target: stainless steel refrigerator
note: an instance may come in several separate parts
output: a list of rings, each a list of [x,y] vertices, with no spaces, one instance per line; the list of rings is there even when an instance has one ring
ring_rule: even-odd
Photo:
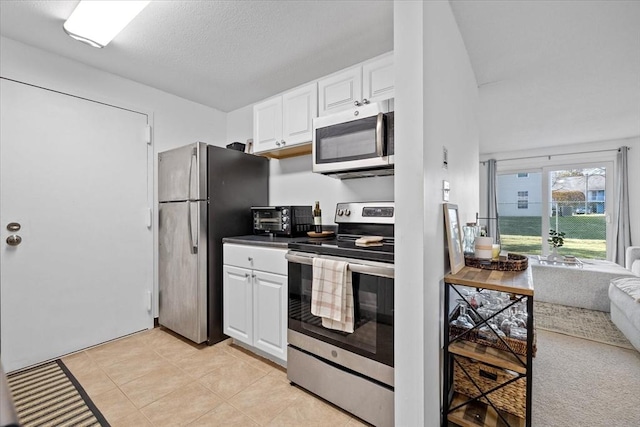
[[[207,342],[211,345],[226,338],[222,331],[222,239],[226,237],[252,234],[251,206],[268,205],[268,159],[199,142],[163,152],[158,154],[159,246],[159,324],[197,343]]]

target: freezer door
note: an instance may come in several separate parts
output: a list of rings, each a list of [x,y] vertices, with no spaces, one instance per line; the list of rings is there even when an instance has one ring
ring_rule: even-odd
[[[159,204],[159,324],[197,343],[201,343],[207,340],[207,213],[207,201],[194,202],[181,202],[163,203]]]
[[[164,152],[158,153],[158,202],[190,200],[205,200],[207,196],[207,181],[206,177],[207,167],[207,152],[205,143],[199,142]]]

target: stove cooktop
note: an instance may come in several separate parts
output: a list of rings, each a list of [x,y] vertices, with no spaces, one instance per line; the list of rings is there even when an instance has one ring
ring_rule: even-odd
[[[322,255],[327,255],[357,259],[390,263],[394,263],[394,223],[395,215],[393,202],[352,202],[336,204],[335,221],[337,225],[337,237],[333,239],[325,238],[311,238],[305,241],[298,241],[288,245],[289,249]],[[365,236],[380,236],[384,238],[382,245],[359,246],[354,243],[356,239]]]
[[[305,241],[289,243],[288,248],[297,251],[314,253],[322,255],[328,255],[358,259],[390,263],[394,263],[394,246],[392,242],[386,241],[380,246],[357,246],[353,240],[323,239],[309,239]]]

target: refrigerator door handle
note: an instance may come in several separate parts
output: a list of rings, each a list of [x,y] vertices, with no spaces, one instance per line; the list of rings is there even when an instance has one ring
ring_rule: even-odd
[[[193,213],[192,206],[193,201],[188,201],[188,225],[189,233],[190,237],[191,249],[192,254],[198,254],[198,236],[196,232],[194,236],[194,228],[197,232],[198,227],[194,227]],[[198,213],[196,209],[195,215],[196,213],[196,218],[195,223],[198,223],[197,217]]]
[[[189,182],[188,183],[188,200],[192,200],[193,198],[192,194],[193,180],[193,171],[194,159],[197,164],[198,158],[198,154],[197,147],[194,147],[190,158],[189,172],[188,177]]]

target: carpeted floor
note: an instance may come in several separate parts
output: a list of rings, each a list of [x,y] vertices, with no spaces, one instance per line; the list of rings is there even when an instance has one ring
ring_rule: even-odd
[[[540,302],[535,302],[535,320],[537,332],[537,355],[533,361],[533,426],[540,427],[574,426],[605,427],[634,427],[640,425],[640,355],[611,321],[609,313]]]
[[[533,361],[532,425],[538,427],[578,426],[583,427],[634,427],[640,425],[640,352],[538,329],[538,352]]]
[[[541,329],[590,340],[611,345],[634,350],[634,348],[631,344],[612,322],[609,313],[555,304],[536,301],[534,306],[536,329]]]
[[[26,427],[45,426],[70,426],[85,427],[110,426],[72,374],[68,370],[62,361],[57,360],[23,371],[10,374],[7,379],[9,387],[13,396],[17,412],[22,426]]]

